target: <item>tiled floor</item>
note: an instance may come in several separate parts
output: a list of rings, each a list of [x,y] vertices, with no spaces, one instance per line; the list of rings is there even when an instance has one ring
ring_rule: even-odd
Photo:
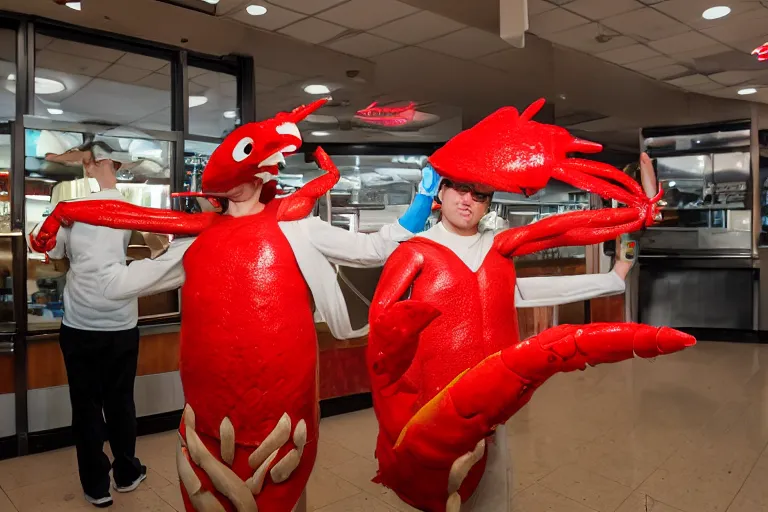
[[[532,401],[509,422],[509,441],[513,464],[513,512],[768,512],[768,346],[720,343],[701,343],[693,349],[651,361],[638,360],[592,368],[582,373],[558,375],[537,392]],[[373,451],[377,425],[371,410],[322,420],[320,452],[308,491],[310,509],[320,512],[382,512],[409,511],[392,493],[370,482],[375,470]],[[83,501],[77,480],[74,451],[70,449],[0,462],[0,512],[66,511],[93,508]],[[150,469],[148,481],[135,493],[115,496],[115,510],[169,512],[182,509],[174,462],[174,433],[141,438],[138,453]]]

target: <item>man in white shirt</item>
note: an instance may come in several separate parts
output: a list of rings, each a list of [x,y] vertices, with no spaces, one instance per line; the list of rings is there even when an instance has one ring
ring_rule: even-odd
[[[146,469],[135,455],[136,419],[134,388],[139,350],[138,311],[137,295],[105,298],[104,289],[124,268],[131,231],[114,229],[81,223],[59,230],[56,246],[46,254],[53,259],[68,258],[69,263],[63,295],[64,311],[59,339],[68,377],[72,414],[72,428],[75,441],[80,479],[87,501],[98,507],[106,507],[112,504],[110,492],[110,468],[114,479],[114,488],[119,492],[133,491],[146,477]],[[85,152],[83,164],[87,176],[99,182],[100,190],[76,201],[111,200],[126,201],[116,187],[116,171],[120,164],[110,159],[97,148]],[[174,242],[163,260],[142,269],[146,295],[179,287],[177,268],[179,259],[193,239]],[[103,449],[105,428],[114,459],[111,464]]]

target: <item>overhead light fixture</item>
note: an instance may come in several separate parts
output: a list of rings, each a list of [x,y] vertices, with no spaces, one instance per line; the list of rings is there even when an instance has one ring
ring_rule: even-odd
[[[705,10],[702,15],[703,18],[709,20],[713,20],[725,17],[731,12],[731,8],[727,6],[716,6]]]
[[[47,110],[49,114],[54,115],[59,115],[63,114],[63,110],[56,108],[48,108]]]
[[[330,133],[326,131],[314,131],[310,133],[312,134],[311,135],[319,137],[323,137],[331,135],[330,134]]]
[[[35,77],[35,94],[40,95],[55,94],[64,91],[66,88],[62,82],[55,80],[39,77]],[[7,78],[8,82],[6,85],[6,89],[15,94],[15,83],[16,79],[15,74],[9,74]]]
[[[236,111],[226,111],[223,113],[223,117],[229,119],[234,119],[238,116],[237,115]]]
[[[309,94],[317,95],[324,94],[329,94],[330,90],[327,86],[320,84],[314,84],[304,87],[304,91]]]
[[[81,2],[79,1],[75,1],[71,2],[67,2],[65,5],[70,8],[74,10],[81,11]]]
[[[267,10],[268,9],[264,6],[252,4],[254,5],[250,5],[246,8],[246,12],[250,15],[254,16],[258,16],[266,14]]]
[[[738,91],[739,96],[740,95],[749,95],[754,94],[758,91],[757,90],[756,88],[745,88]]]
[[[200,106],[206,103],[207,103],[208,99],[207,97],[203,96],[189,96],[189,107],[192,108]]]
[[[202,0],[205,2],[209,4],[215,5],[219,3],[219,0]]]

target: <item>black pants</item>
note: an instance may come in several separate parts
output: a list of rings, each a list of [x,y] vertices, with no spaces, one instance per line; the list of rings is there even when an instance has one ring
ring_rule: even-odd
[[[139,327],[123,331],[85,331],[62,325],[60,332],[60,343],[67,371],[72,411],[72,427],[76,448],[80,481],[85,493],[94,498],[103,497],[109,492],[110,480],[110,461],[102,449],[106,437],[109,441],[114,460],[111,466],[117,486],[128,486],[140,476],[141,464],[135,456],[136,432],[136,415],[134,399],[134,383],[136,375],[139,349]]]

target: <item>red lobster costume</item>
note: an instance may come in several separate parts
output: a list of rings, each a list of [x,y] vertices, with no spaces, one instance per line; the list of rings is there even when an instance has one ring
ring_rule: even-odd
[[[186,280],[182,288],[183,313],[181,326],[180,371],[186,403],[176,458],[186,510],[254,512],[261,510],[284,512],[292,510],[305,488],[316,457],[319,420],[317,369],[317,342],[309,291],[287,240],[277,222],[301,219],[309,215],[318,197],[330,190],[339,179],[338,171],[322,148],[315,155],[319,166],[327,172],[286,198],[276,198],[276,175],[284,154],[295,152],[302,145],[297,123],[326,102],[322,100],[262,122],[247,124],[233,131],[214,152],[202,178],[203,195],[219,196],[259,176],[264,182],[261,201],[267,205],[260,214],[234,217],[211,212],[194,214],[140,207],[117,201],[60,202],[30,244],[40,253],[54,247],[58,227],[76,222],[169,234],[198,236],[183,258]]]
[[[572,137],[565,129],[531,121],[543,104],[541,99],[521,115],[513,108],[503,108],[455,137],[428,159],[440,175],[456,182],[485,184],[497,190],[531,194],[544,187],[551,177],[626,204],[626,208],[576,212],[554,216],[498,235],[478,271],[474,272],[447,247],[419,235],[401,244],[386,262],[370,311],[368,363],[373,389],[374,406],[380,427],[376,453],[380,468],[375,480],[394,490],[400,498],[418,509],[433,512],[457,512],[477,488],[486,466],[486,438],[528,402],[536,389],[557,372],[584,370],[586,366],[671,353],[695,344],[694,338],[674,330],[627,323],[556,327],[520,342],[514,299],[516,276],[512,258],[558,246],[597,244],[651,224],[659,197],[649,200],[638,183],[606,164],[565,157],[568,152],[598,152],[602,146]]]

